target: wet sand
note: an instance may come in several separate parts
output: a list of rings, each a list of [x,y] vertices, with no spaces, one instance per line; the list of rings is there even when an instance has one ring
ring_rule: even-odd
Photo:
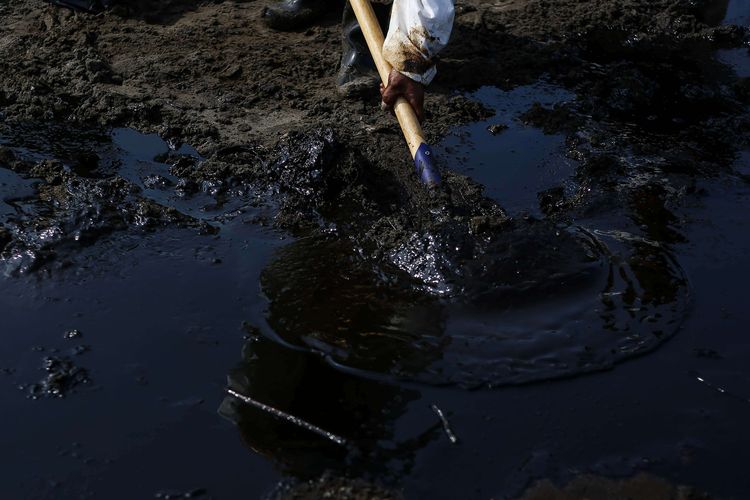
[[[701,498],[692,485],[719,498],[740,498],[748,486],[740,472],[747,372],[742,367],[740,277],[747,268],[742,212],[747,204],[748,93],[746,29],[738,2],[601,1],[458,2],[456,32],[428,98],[427,131],[441,159],[446,184],[431,194],[418,185],[391,117],[379,111],[377,93],[344,99],[333,87],[339,52],[336,16],[306,31],[282,35],[265,29],[257,17],[265,2],[140,2],[93,17],[22,0],[0,6],[0,250],[6,350],[0,361],[7,382],[2,402],[23,425],[2,437],[4,447],[30,450],[5,468],[18,478],[9,494],[41,498],[195,495],[216,498],[269,494],[305,499],[324,489],[350,498],[517,497],[538,478],[562,484],[584,473],[624,478],[644,469],[660,477],[620,482],[586,477],[553,494],[573,499],[587,483],[605,495],[651,488],[679,498]],[[231,387],[351,440],[354,447],[342,449],[223,396],[225,374]],[[452,446],[431,405],[443,409],[460,442]],[[112,490],[134,473],[143,481]],[[526,495],[552,495],[549,483]],[[716,466],[716,457],[733,457],[730,465]]]

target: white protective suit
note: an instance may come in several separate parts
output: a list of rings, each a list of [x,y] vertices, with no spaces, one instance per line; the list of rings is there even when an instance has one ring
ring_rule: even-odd
[[[389,29],[383,47],[383,56],[394,68],[406,76],[425,85],[429,84],[436,75],[435,57],[448,43],[452,30],[454,18],[454,0],[393,0]],[[391,3],[391,0],[372,0],[378,3]]]

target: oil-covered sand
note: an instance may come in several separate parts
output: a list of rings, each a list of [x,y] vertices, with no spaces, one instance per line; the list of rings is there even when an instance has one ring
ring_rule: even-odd
[[[3,461],[8,498],[244,498],[248,497],[457,498],[628,498],[741,498],[750,488],[743,471],[750,392],[742,335],[746,317],[742,292],[748,275],[748,82],[747,9],[743,2],[458,1],[455,34],[429,95],[426,129],[439,154],[445,183],[432,193],[418,184],[392,118],[378,110],[377,93],[345,98],[334,89],[339,33],[335,15],[303,33],[269,32],[257,19],[264,2],[140,2],[94,17],[24,1],[0,5],[0,236],[3,406],[13,422],[0,437],[3,448],[17,451]],[[224,385],[348,439],[340,446],[224,395]]]

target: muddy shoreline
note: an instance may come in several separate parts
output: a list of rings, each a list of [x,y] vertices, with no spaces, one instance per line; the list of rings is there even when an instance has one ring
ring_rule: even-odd
[[[458,1],[454,41],[442,56],[438,77],[429,92],[426,131],[436,145],[462,125],[495,119],[486,141],[508,129],[510,119],[472,96],[476,90],[491,86],[504,91],[543,82],[571,95],[552,105],[532,104],[516,118],[521,124],[564,138],[564,155],[576,165],[569,180],[540,192],[533,213],[510,213],[462,170],[471,160],[459,157],[443,159],[444,187],[432,193],[418,184],[392,118],[379,110],[377,93],[343,98],[333,86],[339,55],[339,25],[335,16],[301,33],[278,34],[261,25],[258,14],[266,2],[137,1],[93,17],[27,0],[0,5],[0,164],[29,195],[12,202],[22,216],[0,219],[0,254],[8,280],[82,275],[100,244],[183,230],[202,241],[236,233],[239,220],[295,241],[276,251],[259,274],[260,287],[269,304],[263,324],[249,326],[248,338],[272,339],[291,348],[323,354],[332,365],[373,380],[476,389],[537,382],[611,369],[616,363],[652,352],[680,330],[692,307],[690,282],[673,253],[688,242],[680,214],[705,196],[700,184],[728,176],[747,182],[747,173],[735,172],[737,154],[750,146],[750,80],[716,58],[717,50],[748,51],[748,28],[724,23],[728,2],[644,1]],[[107,143],[133,129],[158,135],[170,148],[156,155],[131,157],[133,172],[121,169],[123,159]],[[507,311],[527,311],[541,302],[556,321],[568,317],[567,326],[500,317],[515,330],[515,338],[489,341],[498,303]],[[82,374],[64,358],[51,357],[53,366],[69,366],[73,381]],[[244,371],[255,373],[253,347],[247,347]],[[227,257],[207,243],[215,266]],[[601,488],[628,488],[627,484],[607,484]],[[375,489],[366,499],[389,494]],[[65,373],[49,375],[65,384]]]
[[[566,134],[566,156],[577,162],[573,182],[538,193],[541,216],[511,216],[471,178],[455,173],[461,158],[444,165],[445,181],[440,191],[426,191],[415,180],[390,116],[377,112],[377,96],[343,98],[331,84],[337,56],[335,19],[301,33],[281,34],[266,30],[258,20],[256,3],[185,4],[129,5],[95,17],[27,3],[4,7],[3,125],[23,144],[23,125],[39,120],[102,127],[127,126],[158,134],[171,145],[195,145],[195,154],[170,153],[154,160],[169,166],[170,177],[143,178],[143,189],[159,188],[182,197],[208,192],[220,206],[235,197],[253,195],[270,209],[256,221],[326,245],[327,239],[345,243],[333,253],[352,259],[349,280],[372,274],[374,288],[385,275],[388,307],[418,304],[440,316],[446,301],[466,307],[494,303],[532,302],[532,297],[553,297],[565,288],[591,287],[607,273],[624,276],[622,285],[608,280],[605,295],[624,298],[622,309],[641,303],[640,322],[655,316],[654,324],[625,342],[615,335],[610,346],[592,338],[569,348],[542,346],[538,353],[511,356],[479,377],[440,375],[433,381],[475,385],[530,381],[609,367],[622,358],[649,351],[676,331],[689,301],[687,282],[670,262],[669,245],[683,241],[668,209],[694,194],[694,178],[725,172],[748,140],[747,81],[713,58],[718,48],[742,48],[748,36],[744,27],[708,24],[714,14],[706,6],[670,1],[616,5],[603,0],[585,8],[573,1],[551,7],[538,2],[459,3],[455,41],[444,55],[441,76],[429,93],[427,133],[436,141],[452,127],[493,117],[493,110],[461,93],[487,85],[508,88],[539,80],[558,85],[576,97],[550,107],[534,104],[518,119],[549,134]],[[192,227],[207,235],[220,229],[143,196],[139,185],[124,180],[95,153],[69,152],[37,164],[7,146],[2,152],[5,164],[24,177],[43,179],[39,200],[52,206],[52,214],[3,229],[4,256],[22,272],[56,261],[57,246],[131,228]],[[269,269],[261,283],[271,301],[315,312],[303,296],[279,296],[272,283],[300,282],[301,293],[318,278],[301,276],[306,266],[290,250],[287,263]],[[277,336],[295,344],[305,344],[294,332],[321,329],[316,341],[338,343],[322,325],[313,325],[317,312],[283,322],[293,327],[271,326]],[[604,240],[580,224],[625,216],[615,231],[602,231],[616,246],[626,243],[624,267]],[[549,373],[524,375],[529,358],[549,366]],[[79,227],[81,210],[92,203],[101,205],[85,227]],[[630,331],[629,320],[612,317],[604,322],[616,331]],[[387,371],[409,377],[410,369],[397,363]],[[352,366],[368,369],[370,361]]]

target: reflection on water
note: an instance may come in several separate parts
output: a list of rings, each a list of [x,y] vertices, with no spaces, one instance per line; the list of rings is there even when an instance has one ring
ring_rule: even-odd
[[[378,274],[373,267],[359,258],[344,240],[325,239],[302,239],[280,250],[275,260],[266,267],[261,278],[263,289],[270,301],[268,312],[268,324],[281,340],[299,346],[307,346],[323,352],[340,362],[382,373],[406,370],[417,374],[432,362],[434,356],[440,354],[430,348],[443,336],[442,304],[433,297],[420,291],[398,274]]]
[[[598,232],[575,227],[553,229],[537,221],[496,235],[495,253],[480,263],[485,276],[477,276],[462,295],[442,299],[419,292],[407,276],[363,262],[343,241],[328,239],[304,239],[280,250],[262,274],[262,287],[269,301],[268,324],[280,341],[324,353],[332,363],[374,377],[389,377],[440,385],[448,383],[468,387],[513,384],[566,376],[607,368],[617,361],[652,349],[675,332],[683,317],[688,300],[685,278],[662,246],[622,237],[622,233]]]
[[[300,478],[315,477],[330,469],[340,469],[345,463],[344,473],[356,475],[367,471],[383,478],[393,475],[393,479],[406,472],[412,464],[415,452],[439,435],[437,427],[431,426],[406,439],[396,440],[394,424],[409,402],[419,397],[416,391],[362,378],[336,370],[316,355],[289,349],[259,336],[244,346],[242,362],[229,373],[228,382],[231,389],[347,439],[348,446],[341,446],[266,412],[243,403],[235,397],[227,396],[221,406],[219,413],[236,424],[244,443],[254,451],[273,459],[286,472]]]
[[[450,158],[450,168],[465,174],[483,185],[488,196],[498,201],[509,214],[528,213],[541,216],[537,200],[538,193],[557,186],[574,172],[575,163],[564,156],[565,137],[561,134],[548,135],[538,128],[525,124],[522,117],[534,104],[546,107],[560,105],[574,98],[574,94],[557,86],[546,83],[538,83],[506,91],[493,87],[484,87],[471,94],[471,98],[483,102],[494,110],[496,115],[484,121],[459,127],[439,143],[439,157]],[[490,132],[498,127],[502,127],[499,132]]]
[[[750,3],[746,0],[725,0],[717,3],[714,7],[718,19],[715,24],[733,24],[741,26],[750,27]],[[750,46],[746,43],[744,47],[717,50],[717,58],[732,68],[740,78],[746,78],[750,77]]]
[[[716,3],[718,12],[724,12],[722,22],[726,24],[735,24],[743,26],[750,26],[750,3],[746,0],[722,0]]]

